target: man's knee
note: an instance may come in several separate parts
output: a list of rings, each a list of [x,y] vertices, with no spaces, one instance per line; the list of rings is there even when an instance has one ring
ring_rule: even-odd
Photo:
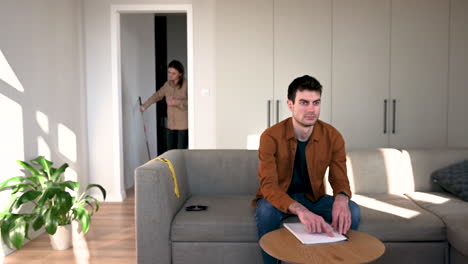
[[[265,199],[261,199],[257,201],[256,216],[259,217],[265,217],[269,218],[273,215],[275,215],[279,214],[280,211],[272,205],[266,200]]]
[[[360,208],[358,204],[353,201],[349,201],[349,206],[351,214],[351,229],[356,230],[357,230],[360,222]]]

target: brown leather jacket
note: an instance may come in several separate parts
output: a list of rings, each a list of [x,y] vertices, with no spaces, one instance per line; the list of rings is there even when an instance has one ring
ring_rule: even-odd
[[[292,202],[296,202],[286,193],[292,180],[295,155],[297,146],[297,141],[294,135],[292,118],[289,118],[265,130],[260,139],[260,144],[258,153],[259,157],[258,178],[259,176],[260,186],[253,204],[255,207],[257,199],[264,198],[268,201],[275,207],[283,212],[288,213],[288,208]],[[325,194],[325,188],[324,177],[327,167],[329,167],[329,181],[333,189],[334,196],[344,191],[351,198],[351,192],[347,175],[345,144],[341,134],[332,126],[322,121],[318,120],[314,126],[310,140],[306,147],[306,156],[309,176],[312,188],[312,192],[305,196],[314,202]]]
[[[167,112],[168,118],[168,122],[167,127],[172,130],[184,130],[188,129],[188,118],[187,95],[187,80],[184,80],[182,87],[178,87],[172,84],[172,82],[168,81],[156,92],[146,101],[143,105],[146,109],[152,104],[166,97],[172,96],[175,99],[179,100],[181,104],[174,106],[168,106]]]

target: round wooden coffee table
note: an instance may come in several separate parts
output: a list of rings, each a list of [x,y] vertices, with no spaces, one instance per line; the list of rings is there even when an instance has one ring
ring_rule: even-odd
[[[345,263],[368,263],[380,257],[385,252],[385,247],[381,241],[372,236],[362,232],[351,230],[346,234],[348,241],[343,241],[331,243],[315,244],[307,245],[303,244],[292,234],[286,228],[281,228],[263,235],[259,242],[262,249],[272,256],[283,261],[298,263],[306,263],[311,264],[328,263],[332,264]]]

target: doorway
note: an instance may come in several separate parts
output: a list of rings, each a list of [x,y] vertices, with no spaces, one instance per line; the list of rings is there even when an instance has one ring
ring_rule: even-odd
[[[121,49],[121,15],[126,14],[170,14],[181,13],[185,14],[186,20],[186,71],[188,86],[188,104],[189,126],[189,148],[194,147],[194,120],[193,122],[194,110],[193,59],[193,39],[192,16],[192,9],[191,5],[113,5],[111,9],[111,51],[112,97],[115,116],[113,125],[117,133],[113,146],[118,151],[114,152],[114,186],[120,189],[120,195],[123,201],[126,196],[125,191],[127,185],[133,185],[133,168],[146,162],[148,158],[146,147],[140,145],[134,155],[139,156],[141,160],[137,160],[133,166],[126,163],[124,140],[124,114],[122,82],[126,79],[122,78]],[[131,98],[130,103],[137,107],[131,108],[137,111],[130,112],[136,120],[140,114],[138,100],[137,98]],[[144,142],[143,134],[140,133],[138,142]],[[154,146],[150,156],[153,159],[156,155]],[[144,111],[147,112],[153,112],[154,120],[156,119],[156,111]],[[136,125],[133,129],[141,131]],[[143,122],[139,122],[142,128]],[[154,85],[153,92],[156,89]]]
[[[186,14],[121,14],[121,69],[123,124],[123,145],[125,176],[125,189],[133,187],[133,171],[138,166],[168,150],[167,141],[167,105],[164,99],[152,105],[143,113],[139,112],[140,100],[145,101],[154,93],[161,89],[167,80],[167,66],[170,61],[177,60],[186,66],[187,56],[187,39]]]

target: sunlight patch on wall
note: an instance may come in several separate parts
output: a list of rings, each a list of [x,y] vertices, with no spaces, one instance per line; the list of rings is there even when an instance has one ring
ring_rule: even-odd
[[[0,49],[0,80],[2,80],[10,85],[20,92],[24,92],[24,88],[11,67],[4,55],[2,51]]]
[[[361,195],[355,195],[354,197],[353,195],[353,200],[359,204],[359,205],[373,210],[395,215],[401,217],[408,219],[414,218],[420,214],[419,212],[405,208],[390,204],[385,202],[379,201],[373,198],[368,197]]]
[[[24,160],[24,146],[23,123],[23,118],[22,107],[16,102],[5,96],[0,93],[0,122],[2,129],[0,129],[0,159],[2,163],[0,178],[0,182],[2,182],[10,177],[23,175],[25,174],[21,171],[22,167],[15,160]],[[0,193],[0,212],[9,204],[11,191],[4,191]],[[0,247],[0,256],[11,251],[2,243],[2,247]],[[0,258],[0,263],[3,263],[2,257]]]
[[[77,141],[75,133],[70,129],[66,126],[62,124],[58,124],[58,148],[61,154],[65,156],[68,159],[73,162],[76,162],[77,158]]]
[[[251,134],[247,136],[247,149],[252,150],[258,150],[260,141],[260,134]]]
[[[37,150],[38,156],[44,156],[46,159],[51,160],[51,152],[50,148],[48,144],[42,136],[38,136],[37,141]]]
[[[2,181],[13,176],[21,175],[20,169],[21,167],[14,161],[19,160],[24,160],[24,151],[23,118],[22,107],[16,102],[5,96],[0,94],[0,116],[0,123],[2,128],[0,131],[0,159],[2,162],[2,173],[0,176],[0,181]]]
[[[49,134],[49,121],[47,116],[43,113],[39,111],[36,111],[36,120],[40,128],[41,128],[44,133]]]

